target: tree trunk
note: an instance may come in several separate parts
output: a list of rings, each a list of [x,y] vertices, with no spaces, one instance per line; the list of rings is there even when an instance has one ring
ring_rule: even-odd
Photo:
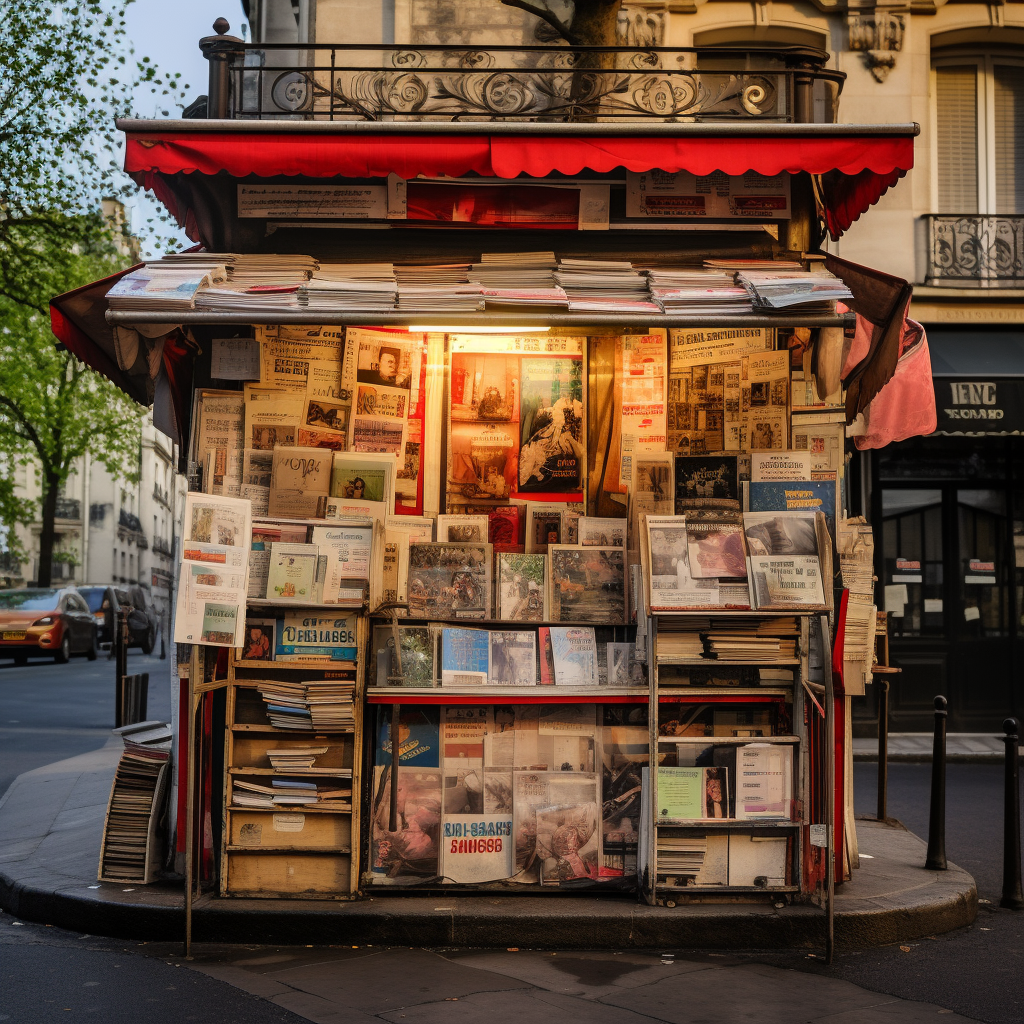
[[[46,476],[44,480],[44,493],[42,503],[42,524],[40,536],[39,563],[36,584],[40,587],[51,587],[52,560],[55,538],[55,520],[57,503],[60,491],[60,481],[56,476]]]
[[[617,22],[622,0],[578,0],[575,6],[570,32],[576,45],[597,46],[618,46]]]

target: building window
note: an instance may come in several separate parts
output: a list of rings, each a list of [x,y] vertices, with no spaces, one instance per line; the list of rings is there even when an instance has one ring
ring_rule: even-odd
[[[123,579],[126,575],[126,555],[123,550],[120,555],[120,562],[121,572],[120,574]]]
[[[937,198],[939,214],[1024,214],[1024,62],[1003,56],[965,54],[938,58],[933,63],[936,128]]]

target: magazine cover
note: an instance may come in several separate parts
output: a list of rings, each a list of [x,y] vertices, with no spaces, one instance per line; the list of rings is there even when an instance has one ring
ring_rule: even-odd
[[[538,808],[536,812],[536,856],[540,863],[539,870],[541,884],[549,885],[583,879],[598,880],[600,867],[600,811],[598,802],[582,802],[575,804]]]
[[[366,453],[335,452],[333,458],[330,493],[332,497],[358,502],[390,502],[393,496],[393,488],[396,460],[392,455],[370,455]]]
[[[574,686],[598,686],[597,652],[595,630],[591,627],[558,627],[552,626],[549,633],[551,642],[554,671],[554,680],[557,685]]]
[[[521,363],[520,440],[518,486],[519,492],[579,492],[583,486],[585,454],[582,382],[583,360],[558,358],[530,359],[524,358]]]
[[[604,623],[623,623],[625,615],[625,552],[619,547],[583,547],[564,545],[549,545],[550,568],[549,609],[551,621],[590,621]]]
[[[636,649],[634,643],[623,643],[609,642],[606,647],[607,671],[607,685],[616,687],[645,686],[647,682],[643,664],[636,660]]]
[[[387,686],[433,687],[435,683],[434,674],[434,644],[428,626],[398,626],[398,648],[396,652],[395,631],[392,626],[374,626],[373,650],[376,661],[376,686]]]
[[[557,881],[557,862],[567,859],[570,850],[577,854],[584,867],[583,874],[574,877],[595,877],[600,858],[600,834],[595,813],[593,834],[589,831],[591,809],[600,806],[599,778],[596,773],[562,772],[555,771],[539,772],[516,770],[513,774],[513,827],[514,831],[516,882],[536,883],[541,881],[542,865],[548,860],[548,881]],[[554,809],[561,811],[561,823],[556,816],[547,816],[542,823],[543,833],[539,829],[538,815]],[[554,834],[559,828],[567,829],[556,838]],[[578,808],[577,815],[572,815],[569,808]],[[578,863],[571,870],[579,870]]]
[[[277,623],[275,619],[253,618],[246,617],[245,632],[242,659],[249,661],[273,661],[275,650],[275,634]]]
[[[495,552],[512,551],[522,551],[521,540],[521,525],[523,508],[516,505],[495,507],[487,512],[489,521],[487,540],[492,544]]]
[[[511,621],[547,621],[546,557],[542,554],[498,553],[497,558],[498,618]]]
[[[457,687],[483,685],[488,682],[489,648],[488,640],[489,634],[487,630],[452,628],[445,627],[441,632],[441,676],[442,686]]]
[[[562,513],[564,509],[562,505],[527,502],[526,549],[527,553],[542,554],[548,551],[548,545],[562,543]]]
[[[658,612],[718,606],[720,598],[717,578],[694,579],[689,570],[686,520],[683,516],[665,517],[646,516],[650,580],[650,611]]]
[[[298,661],[303,660],[331,660],[356,662],[358,653],[357,642],[357,616],[353,614],[343,616],[319,614],[308,612],[286,611],[277,623],[276,660]]]
[[[602,518],[581,516],[578,522],[578,543],[582,546],[615,547],[626,547],[626,530],[627,520],[623,518]]]
[[[499,814],[450,814],[446,812],[443,820],[440,873],[445,881],[452,883],[478,883],[509,878],[513,872],[513,856],[514,848],[512,835],[513,823],[511,816]]]
[[[410,543],[408,588],[410,617],[443,619],[450,618],[491,618],[491,576],[492,550],[489,544]]]
[[[683,456],[678,454],[675,459],[675,513],[681,515],[690,509],[699,507],[740,509],[740,499],[738,479],[738,458],[734,455]]]
[[[427,878],[437,875],[439,864],[439,842],[442,813],[441,801],[442,791],[440,771],[404,766],[398,769],[398,826],[395,832],[389,831],[392,779],[390,766],[375,767],[371,815],[371,837],[370,870],[384,880],[399,883],[406,879]]]
[[[837,485],[835,480],[818,480],[814,481],[769,481],[751,482],[748,487],[748,508],[750,512],[811,511],[820,510],[824,515],[829,535],[834,541],[837,536],[836,527],[837,505]]]
[[[746,578],[746,554],[744,545],[742,515],[739,511],[702,509],[694,509],[685,516],[687,536],[687,558],[690,574],[697,579],[715,577]]]
[[[744,524],[749,554],[751,585],[757,608],[824,605],[824,592],[817,546],[816,512],[749,512],[744,514]]]
[[[441,542],[464,543],[488,543],[489,520],[487,515],[438,515],[437,520],[437,541]]]
[[[266,595],[283,600],[311,601],[317,565],[318,550],[315,544],[291,544],[272,542]]]
[[[490,662],[488,682],[492,685],[511,686],[534,686],[538,683],[537,662],[537,640],[536,633],[532,631],[517,631],[493,630],[489,632],[490,654]]]
[[[550,627],[539,627],[538,634],[540,678],[540,685],[554,685],[555,680],[553,650],[550,633]]]
[[[440,722],[439,709],[435,707],[415,707],[403,706],[400,710],[399,733],[399,760],[402,767],[440,769]],[[392,756],[391,735],[391,706],[380,705],[377,714],[377,738],[375,756],[375,763],[378,767],[390,765]]]

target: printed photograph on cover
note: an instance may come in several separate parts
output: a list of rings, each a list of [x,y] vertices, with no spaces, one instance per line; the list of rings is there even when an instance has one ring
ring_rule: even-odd
[[[410,547],[408,587],[410,617],[418,618],[489,618],[491,609],[491,572],[492,550],[490,545],[468,545],[437,543],[411,543]]]
[[[519,357],[493,353],[476,353],[454,352],[451,358],[450,387],[451,421],[512,421],[518,418]]]
[[[540,880],[542,884],[555,884],[581,879],[597,879],[599,875],[600,830],[599,805],[595,802],[542,808],[538,808],[536,814],[536,850],[540,865]]]
[[[561,627],[553,626],[549,628],[555,684],[563,686],[597,686],[599,678],[596,639],[593,627]]]
[[[695,509],[685,516],[688,543],[687,560],[690,573],[695,578],[721,577],[742,578],[746,576],[746,554],[743,535],[742,513],[724,510]]]
[[[374,772],[374,785],[371,809],[371,837],[370,870],[384,880],[398,882],[407,878],[433,877],[438,873],[439,839],[442,814],[442,783],[440,771],[409,767],[398,767],[398,818],[396,831],[390,831],[390,815],[392,775],[390,766],[377,766]]]
[[[631,484],[631,503],[634,514],[672,515],[674,509],[673,494],[674,490],[673,469],[673,454],[666,452],[637,454],[633,460],[633,478]]]
[[[374,453],[388,453],[400,457],[404,449],[406,430],[406,421],[386,418],[354,415],[351,422],[349,437],[349,447],[351,451]]]
[[[356,379],[358,383],[374,386],[410,390],[414,373],[418,368],[418,361],[412,355],[411,346],[385,341],[372,341],[368,333],[365,338],[361,334],[358,344]]]
[[[506,553],[497,555],[498,618],[511,621],[545,621],[547,616],[546,607],[546,583],[547,561],[543,554]]]
[[[403,705],[400,712],[399,731],[399,759],[402,767],[431,768],[441,769],[440,710],[436,707],[414,707]],[[391,736],[391,706],[380,705],[377,709],[375,763],[378,767],[390,765],[392,755]]]
[[[824,604],[824,591],[817,545],[815,512],[744,513],[744,521],[749,554],[751,580],[757,608],[801,606],[819,606]]]
[[[435,685],[434,672],[434,644],[428,626],[398,626],[399,643],[396,652],[395,631],[392,626],[374,626],[373,648],[376,659],[376,686],[389,686],[431,687]]]
[[[186,520],[187,540],[200,543],[234,547],[246,547],[249,543],[249,502],[231,498],[213,499],[190,493],[187,497]]]
[[[484,797],[484,807],[485,813],[494,814],[513,814],[513,772],[511,768],[495,768],[485,767],[483,771]]]
[[[331,496],[352,501],[386,502],[391,496],[391,476],[394,470],[395,460],[390,457],[373,460],[362,458],[352,458],[349,453],[335,452],[333,460],[331,478]]]
[[[496,423],[457,423],[450,423],[448,463],[448,504],[451,511],[458,511],[456,505],[468,502],[507,502],[516,484],[516,454],[518,443],[515,425]]]
[[[585,463],[584,419],[582,399],[582,359],[527,359],[521,362],[520,439],[518,489],[522,492],[574,492],[582,489]]]
[[[437,519],[437,540],[441,542],[462,543],[488,543],[489,518],[485,515],[439,515]]]
[[[556,882],[558,861],[567,859],[571,849],[584,864],[584,875],[572,877],[596,877],[600,851],[600,837],[597,819],[597,809],[599,805],[599,782],[596,774],[569,772],[535,772],[518,770],[513,772],[513,808],[517,882],[541,882],[542,866],[548,860],[549,882]],[[539,822],[538,815],[555,808],[558,813]],[[572,836],[563,831],[556,840],[554,832],[567,826],[574,831]],[[570,813],[572,808],[578,809],[575,817]],[[589,830],[592,814],[593,832]]]
[[[601,518],[581,516],[578,522],[578,543],[582,546],[617,547],[626,547],[626,532],[627,520],[623,518]]]
[[[206,601],[203,608],[201,643],[224,646],[235,646],[235,639],[240,609],[237,604],[221,603]]]
[[[350,405],[322,399],[308,399],[304,406],[303,414],[299,430],[325,431],[333,433],[340,433],[347,432],[349,419]]]
[[[401,420],[408,416],[409,391],[395,388],[376,387],[360,383],[356,390],[355,415],[378,417]]]
[[[491,630],[489,634],[490,652],[489,684],[500,686],[532,686],[538,683],[536,632],[531,631]]]
[[[789,353],[784,351],[753,354],[746,360],[742,402],[745,424],[746,444],[727,445],[728,448],[741,447],[753,450],[786,450],[789,446]]]
[[[812,481],[773,481],[751,482],[747,490],[749,512],[789,511],[793,512],[819,510],[824,514],[826,526],[832,539],[836,537],[837,505],[837,482],[833,480],[816,480]]]
[[[550,561],[550,621],[582,621],[622,623],[625,615],[625,553],[622,548],[579,547],[566,545],[552,545],[548,548]]]
[[[634,643],[621,643],[609,642],[606,647],[607,669],[607,685],[619,687],[644,686],[647,682],[643,664],[636,660],[636,651]]]
[[[275,619],[246,618],[245,633],[242,658],[248,661],[273,661],[275,649],[275,633],[277,624]]]
[[[442,709],[442,727],[444,794],[444,814],[484,814],[483,740],[493,721],[493,714],[490,708],[478,706],[464,707],[446,707]]]
[[[706,507],[740,509],[737,459],[736,455],[688,456],[677,455],[675,461],[675,514],[680,515],[693,508]]]
[[[544,554],[550,545],[562,543],[562,513],[565,507],[558,505],[529,502],[527,506],[526,549],[528,553]]]
[[[744,524],[748,549],[751,556],[818,556],[814,512],[761,512],[749,512],[744,514]]]
[[[652,611],[660,611],[711,606],[719,603],[719,590],[716,578],[694,579],[689,569],[686,524],[684,517],[648,517],[646,521],[648,534],[647,542],[650,565],[650,607]]]

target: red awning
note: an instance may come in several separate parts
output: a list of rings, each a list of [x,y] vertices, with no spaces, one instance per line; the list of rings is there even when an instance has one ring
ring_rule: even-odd
[[[540,178],[555,172],[573,176],[585,170],[605,174],[615,169],[684,171],[702,175],[719,171],[735,176],[752,170],[764,174],[807,172],[819,178],[826,222],[832,237],[837,237],[913,166],[913,136],[908,130],[889,134],[830,126],[771,126],[777,130],[760,134],[748,131],[701,133],[686,130],[704,126],[680,125],[677,134],[601,134],[408,132],[315,132],[229,131],[128,131],[125,168],[141,185],[154,190],[184,224],[187,217],[163,183],[164,175],[188,174],[268,177],[282,175],[315,178],[381,178],[393,173],[402,178],[478,175],[510,179],[523,175]],[[832,129],[817,134],[807,128]]]

